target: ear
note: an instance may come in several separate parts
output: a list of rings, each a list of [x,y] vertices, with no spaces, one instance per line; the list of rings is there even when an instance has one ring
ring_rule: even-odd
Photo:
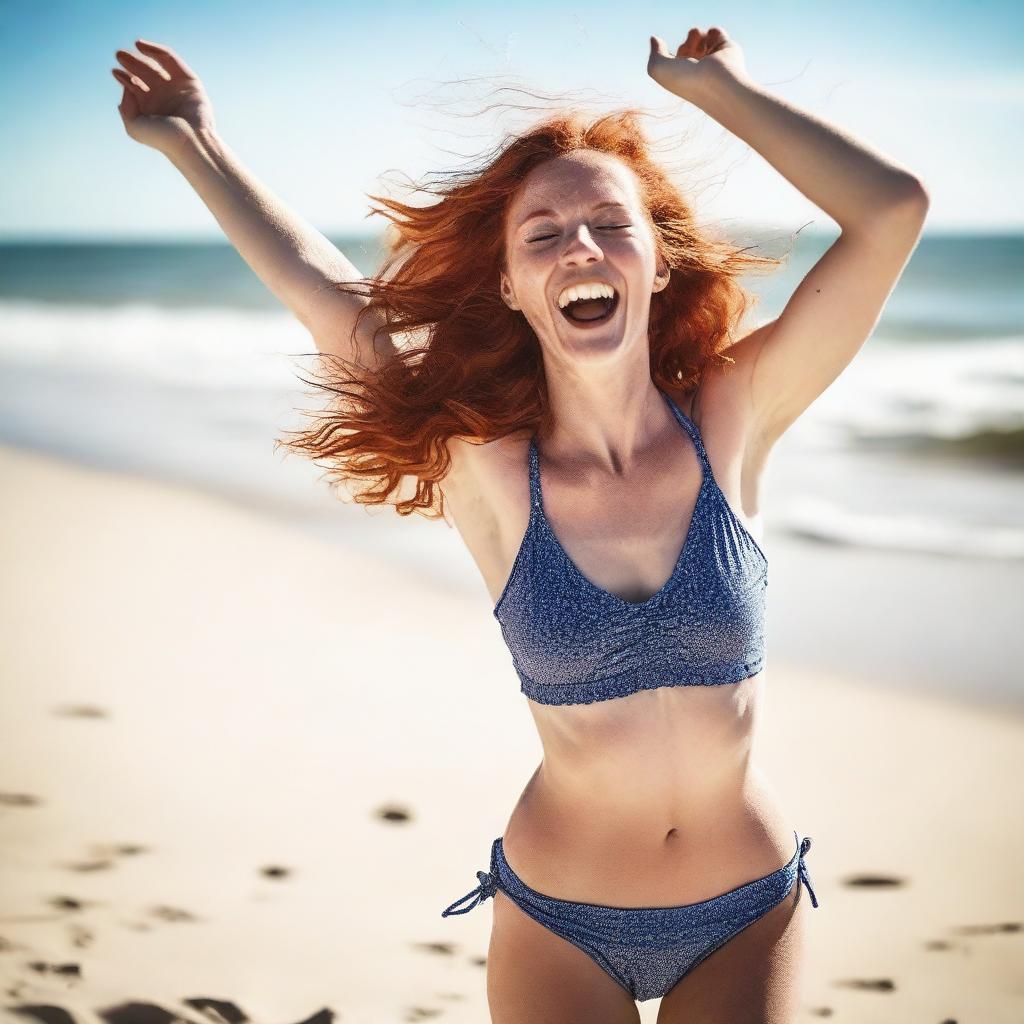
[[[519,311],[520,307],[515,297],[509,278],[505,272],[501,270],[500,275],[500,293],[503,300],[510,309]]]
[[[652,290],[652,293],[660,292],[668,285],[671,273],[671,268],[664,266],[656,273]]]

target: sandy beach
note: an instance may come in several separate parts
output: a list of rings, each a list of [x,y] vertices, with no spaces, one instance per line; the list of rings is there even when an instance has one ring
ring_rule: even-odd
[[[277,520],[198,491],[77,465],[15,448],[0,448],[3,642],[0,646],[0,976],[3,1019],[96,1022],[341,1020],[351,1024],[409,1021],[486,1022],[485,962],[491,907],[442,920],[440,910],[470,890],[542,750],[487,601],[454,594],[375,554],[363,529],[358,547],[322,541]],[[936,696],[888,690],[867,680],[798,669],[772,658],[759,740],[762,767],[814,843],[807,862],[821,904],[809,920],[803,1020],[999,1024],[1024,1021],[1024,819],[1021,814],[1024,718]],[[644,1024],[654,1024],[659,1001],[640,1005]]]

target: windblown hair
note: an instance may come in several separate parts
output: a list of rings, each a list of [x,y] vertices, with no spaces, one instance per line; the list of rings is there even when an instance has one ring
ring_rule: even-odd
[[[317,424],[276,443],[325,465],[332,483],[345,486],[359,504],[391,504],[400,516],[417,512],[432,520],[444,516],[444,499],[437,485],[451,463],[445,443],[450,436],[481,444],[524,428],[544,433],[551,425],[539,340],[521,312],[511,310],[501,299],[499,271],[506,271],[504,244],[505,214],[515,192],[532,169],[558,156],[585,149],[614,155],[632,169],[653,225],[658,261],[672,269],[668,286],[651,297],[649,324],[650,368],[654,383],[676,397],[695,388],[708,366],[733,360],[724,354],[749,307],[758,301],[735,280],[743,273],[775,268],[783,260],[755,254],[699,230],[691,204],[652,156],[634,108],[590,118],[573,110],[546,117],[530,130],[506,140],[475,169],[449,173],[454,180],[446,186],[421,189],[441,198],[430,206],[416,207],[373,194],[398,236],[386,244],[386,258],[378,276],[328,286],[370,297],[358,317],[373,316],[388,335],[418,335],[422,343],[400,345],[396,354],[368,368],[325,353],[316,381],[301,380],[329,396],[327,409],[311,414]],[[416,479],[414,495],[390,502],[406,478]],[[358,478],[371,483],[358,494],[347,485]]]

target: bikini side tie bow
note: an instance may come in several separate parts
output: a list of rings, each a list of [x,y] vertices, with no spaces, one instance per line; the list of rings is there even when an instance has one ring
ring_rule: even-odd
[[[458,900],[442,912],[442,918],[453,914],[463,914],[467,913],[486,899],[494,896],[498,888],[497,877],[489,872],[477,871],[476,876],[480,884],[477,888]],[[456,909],[461,904],[470,899],[474,901],[460,909]]]
[[[811,884],[810,877],[806,866],[804,862],[804,855],[808,852],[811,847],[811,837],[804,837],[801,841],[799,849],[798,868],[798,878],[806,887],[811,899],[812,907],[817,908],[819,904]]]

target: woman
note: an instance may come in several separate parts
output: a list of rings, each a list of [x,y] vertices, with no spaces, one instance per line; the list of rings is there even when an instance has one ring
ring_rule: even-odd
[[[841,235],[800,283],[779,318],[734,337],[747,298],[734,279],[739,271],[773,263],[715,241],[697,229],[689,204],[652,160],[629,113],[586,124],[575,114],[555,117],[520,137],[428,208],[384,200],[401,235],[384,270],[357,293],[358,272],[342,255],[249,175],[217,136],[208,99],[196,75],[168,48],[138,39],[141,56],[118,50],[121,113],[128,135],[167,154],[203,198],[243,257],[309,329],[331,370],[324,388],[337,399],[325,423],[290,446],[327,459],[339,478],[377,481],[358,500],[381,503],[407,479],[417,484],[398,512],[434,508],[434,484],[482,573],[543,745],[543,761],[527,784],[473,891],[442,911],[449,917],[494,897],[486,995],[496,1024],[548,1021],[637,1022],[636,1001],[663,997],[657,1021],[790,1021],[798,1006],[804,887],[817,907],[805,860],[811,839],[801,838],[752,756],[763,686],[766,561],[760,537],[759,483],[772,445],[849,363],[869,335],[921,232],[929,200],[917,177],[835,128],[795,109],[751,81],[739,46],[719,28],[692,29],[674,55],[652,36],[647,73],[666,90],[695,104],[745,141],[841,226]],[[426,328],[427,344],[399,348],[391,336]]]

